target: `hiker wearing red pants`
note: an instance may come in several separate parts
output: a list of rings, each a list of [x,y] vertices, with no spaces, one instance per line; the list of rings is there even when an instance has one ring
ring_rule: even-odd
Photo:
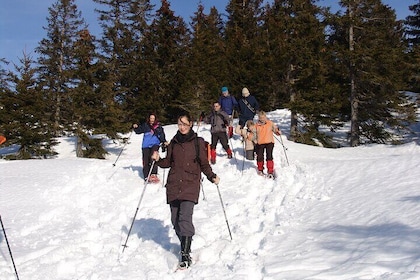
[[[219,102],[214,102],[212,111],[209,115],[204,118],[204,122],[211,125],[210,133],[211,131],[211,146],[210,144],[211,152],[211,158],[210,160],[212,164],[216,164],[216,147],[219,140],[226,152],[229,159],[232,158],[232,151],[228,144],[228,137],[226,131],[226,127],[229,123],[229,117],[226,112],[222,111],[221,106]]]
[[[281,133],[279,129],[272,121],[268,119],[264,111],[260,111],[258,114],[258,120],[255,127],[251,137],[256,143],[257,163],[258,175],[264,175],[264,151],[265,153],[267,173],[268,178],[274,178],[274,163],[273,159],[274,139],[274,135],[272,134],[280,135]]]

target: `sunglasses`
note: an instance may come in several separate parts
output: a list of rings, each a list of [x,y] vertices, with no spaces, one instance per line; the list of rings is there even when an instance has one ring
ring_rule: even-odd
[[[184,122],[179,122],[177,125],[181,127],[186,127],[190,126],[190,124],[182,123]]]

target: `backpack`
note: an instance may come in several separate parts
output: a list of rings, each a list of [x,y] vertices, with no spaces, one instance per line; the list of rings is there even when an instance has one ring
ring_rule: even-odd
[[[197,134],[195,139],[196,157],[196,161],[201,165],[200,155],[200,151],[199,147],[198,138],[199,138]],[[211,153],[210,144],[207,140],[206,142],[203,138],[204,141],[207,153],[207,158],[210,163]]]
[[[197,134],[195,140],[196,157],[195,159],[197,163],[199,163],[201,166],[200,153],[200,152],[198,140],[199,138]],[[207,140],[206,142],[203,138],[205,145],[207,154],[207,158],[210,163],[211,154],[211,151],[210,144]],[[172,144],[171,151],[172,149],[174,144],[172,140],[170,143],[171,146]]]

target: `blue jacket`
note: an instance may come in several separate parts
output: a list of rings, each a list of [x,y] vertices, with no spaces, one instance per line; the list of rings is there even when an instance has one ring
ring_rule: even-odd
[[[142,144],[142,148],[150,148],[154,146],[159,146],[160,144],[161,143],[166,142],[166,139],[163,127],[158,123],[153,125],[151,125],[147,123],[143,123],[143,124],[134,129],[135,133],[138,134],[144,133],[143,141]]]
[[[218,101],[221,106],[221,109],[229,115],[232,115],[234,109],[237,108],[238,104],[238,103],[234,96],[229,95],[227,96],[220,96]]]

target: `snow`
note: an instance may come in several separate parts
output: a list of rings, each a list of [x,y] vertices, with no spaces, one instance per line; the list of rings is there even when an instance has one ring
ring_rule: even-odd
[[[398,146],[372,145],[351,148],[329,149],[290,142],[285,135],[275,143],[274,158],[277,179],[271,180],[256,175],[256,161],[243,161],[241,140],[236,135],[231,141],[236,159],[228,160],[220,144],[217,148],[218,157],[213,169],[221,178],[219,189],[223,201],[219,199],[218,187],[204,179],[200,202],[195,208],[194,219],[196,230],[192,245],[193,268],[189,270],[175,272],[180,246],[170,223],[169,209],[162,184],[148,184],[145,190],[142,177],[141,144],[142,136],[132,133],[127,145],[106,141],[106,146],[110,153],[105,160],[76,158],[74,138],[60,138],[57,159],[21,161],[0,161],[0,212],[20,279],[42,280],[47,279],[111,280],[126,279],[266,279],[420,279],[420,146],[414,142]],[[3,231],[0,235],[0,276],[2,280],[17,279]],[[269,113],[269,117],[287,134],[290,114],[285,110],[277,110]],[[203,124],[199,129],[199,135],[210,141],[209,127]],[[164,126],[168,140],[176,134],[176,125]],[[124,252],[121,251],[137,208],[138,212]],[[164,181],[169,170],[159,169],[159,175]],[[139,206],[139,200],[144,190],[144,196]],[[232,241],[229,235],[228,226],[232,233]],[[114,163],[123,147],[120,158]]]

